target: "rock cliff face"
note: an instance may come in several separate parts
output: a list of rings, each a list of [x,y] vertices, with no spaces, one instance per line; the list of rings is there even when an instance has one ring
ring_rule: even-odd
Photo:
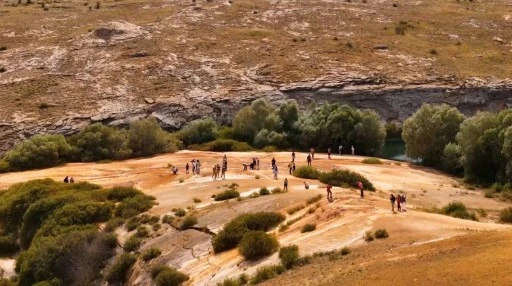
[[[287,100],[296,100],[302,109],[306,110],[312,103],[333,102],[350,105],[355,107],[374,110],[381,115],[383,120],[402,122],[411,115],[424,103],[431,103],[435,104],[446,103],[457,108],[467,115],[472,115],[479,111],[498,111],[512,106],[512,83],[504,82],[482,85],[427,85],[393,86],[385,84],[380,84],[375,81],[355,84],[344,82],[307,82],[277,87],[263,91],[243,91],[230,98],[212,99],[206,100],[192,99],[186,102],[169,100],[155,101],[150,104],[129,106],[118,112],[76,115],[62,118],[55,122],[48,122],[31,125],[24,123],[8,123],[0,124],[0,135],[2,139],[0,146],[0,151],[4,152],[13,146],[19,140],[41,133],[53,133],[69,135],[77,132],[85,126],[92,123],[99,122],[109,125],[123,127],[128,125],[131,121],[152,116],[158,119],[162,127],[170,131],[179,129],[192,120],[201,118],[210,117],[223,124],[229,124],[237,111],[244,106],[259,98],[263,98],[278,105]]]

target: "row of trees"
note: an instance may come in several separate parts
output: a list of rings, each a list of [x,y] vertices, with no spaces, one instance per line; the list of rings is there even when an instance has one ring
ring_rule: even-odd
[[[173,135],[162,130],[155,118],[134,121],[125,131],[98,123],[88,126],[79,133],[67,138],[61,135],[36,135],[18,144],[4,156],[1,169],[14,171],[50,167],[66,162],[88,162],[106,160],[118,160],[151,155],[165,152],[176,151],[181,143]]]
[[[219,125],[211,119],[204,119],[193,121],[176,133],[168,133],[161,129],[157,121],[153,118],[135,121],[125,130],[107,126],[99,123],[88,126],[79,133],[67,138],[61,135],[37,135],[17,145],[0,160],[0,171],[16,171],[29,169],[50,167],[66,162],[89,162],[107,160],[119,160],[175,151],[184,147],[197,148],[197,145],[208,143],[206,147],[197,149],[217,151],[246,151],[252,148],[289,149],[309,150],[310,146],[325,151],[329,146],[336,150],[338,145],[344,145],[348,151],[351,145],[356,146],[358,155],[378,155],[383,147],[386,134],[384,126],[375,112],[367,110],[360,110],[344,105],[328,103],[311,107],[307,112],[300,112],[295,101],[287,102],[278,107],[263,100],[258,100],[241,109],[235,116],[231,127]]]
[[[380,121],[380,117],[374,112],[369,110],[360,110],[344,105],[327,103],[317,106],[312,106],[309,111],[301,113],[294,101],[289,101],[278,107],[271,104],[264,100],[256,100],[252,104],[241,109],[234,118],[232,127],[219,126],[211,119],[193,121],[179,132],[178,136],[185,145],[205,143],[217,139],[232,139],[244,142],[257,148],[263,148],[269,146],[273,146],[279,149],[287,149],[294,148],[308,150],[311,146],[325,151],[328,147],[336,148],[340,145],[347,147],[355,145],[359,154],[368,155],[376,155],[380,153],[383,147],[386,134],[384,126]]]
[[[472,117],[467,118],[456,109],[445,104],[436,106],[425,104],[411,117],[404,123],[402,135],[406,145],[407,155],[412,158],[418,159],[425,165],[444,170],[453,174],[462,175],[470,182],[484,185],[488,185],[496,182],[501,183],[512,183],[512,108],[496,113],[482,112]]]

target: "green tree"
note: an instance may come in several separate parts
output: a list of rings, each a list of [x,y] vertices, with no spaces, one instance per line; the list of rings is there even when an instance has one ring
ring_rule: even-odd
[[[415,159],[421,159],[424,165],[435,167],[442,167],[441,159],[442,159],[445,147],[449,142],[455,142],[455,138],[460,129],[460,125],[464,120],[464,116],[455,108],[445,104],[437,105],[424,104],[418,111],[404,122],[402,136],[406,145],[406,152],[409,157]]]
[[[135,157],[154,155],[156,154],[178,149],[171,142],[172,139],[169,134],[162,129],[155,118],[149,118],[147,119],[139,120],[131,123],[128,133],[129,135],[129,145],[132,150]]]
[[[121,131],[111,127],[109,127],[100,123],[96,123],[86,127],[79,133],[70,137],[68,141],[72,147],[75,159],[86,162],[97,161],[108,159],[119,160],[129,158],[132,152],[128,145],[129,141],[126,132]]]
[[[271,105],[266,100],[260,99],[251,103],[251,105],[243,108],[237,113],[233,121],[234,133],[235,138],[242,141],[253,143],[255,137],[259,131],[265,127],[265,124],[269,125],[271,124],[270,120],[266,122],[267,117],[275,111],[275,106]]]
[[[179,137],[185,145],[199,144],[212,141],[216,139],[217,133],[217,126],[216,122],[209,118],[208,119],[196,120],[191,122],[182,129],[179,133]]]
[[[65,162],[65,160],[71,148],[62,135],[35,135],[29,139],[21,142],[14,147],[14,149],[7,153],[4,158],[8,163],[10,169],[15,171],[39,168],[43,168],[55,166]]]

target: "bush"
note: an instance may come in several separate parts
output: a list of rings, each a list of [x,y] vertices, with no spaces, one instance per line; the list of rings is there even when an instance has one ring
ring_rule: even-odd
[[[316,224],[306,224],[302,227],[301,232],[302,233],[310,232],[316,230]]]
[[[120,218],[115,218],[111,219],[105,224],[104,231],[107,232],[113,232],[119,227],[124,224],[124,220]]]
[[[238,245],[244,234],[250,231],[267,231],[279,225],[285,218],[282,214],[274,212],[258,212],[254,213],[244,214],[237,217],[232,220],[224,226],[223,230],[213,237],[212,242],[215,253],[217,253],[234,248]]]
[[[119,203],[114,211],[115,216],[119,217],[128,218],[132,217],[141,213],[147,211],[153,207],[155,198],[151,196],[145,195],[141,193],[135,196],[125,199]]]
[[[269,190],[265,187],[264,187],[259,190],[259,194],[263,196],[264,195],[269,195],[271,194]]]
[[[317,202],[321,200],[322,199],[322,195],[318,194],[320,195],[317,195],[306,200],[306,204],[309,205]]]
[[[148,230],[145,226],[142,225],[137,228],[137,231],[135,235],[138,237],[143,238],[148,236],[149,235],[149,231]]]
[[[117,258],[114,264],[109,267],[106,272],[106,276],[105,278],[108,282],[112,284],[121,283],[125,283],[127,280],[128,273],[133,265],[135,264],[136,260],[136,256],[132,254],[124,253]]]
[[[132,122],[128,131],[129,146],[133,152],[134,157],[148,156],[171,151],[176,151],[177,147],[175,142],[173,142],[172,137],[167,132],[163,131],[155,118],[147,118],[149,119],[140,120]]]
[[[465,205],[461,202],[452,202],[442,208],[441,213],[454,217],[463,219],[472,220],[476,221],[477,220],[476,216],[474,212],[470,212],[467,210]]]
[[[320,181],[325,184],[329,184],[333,186],[343,187],[347,186],[357,188],[357,183],[359,182],[363,183],[365,189],[371,191],[375,191],[373,184],[365,177],[357,173],[346,170],[333,170],[330,172],[322,173],[320,176]]]
[[[227,190],[218,194],[216,194],[214,200],[217,201],[230,200],[228,199],[236,198],[240,196],[240,193],[237,191],[230,189],[228,190]]]
[[[388,238],[389,236],[389,235],[386,229],[377,229],[374,234],[375,238],[379,239]]]
[[[142,243],[142,239],[134,235],[135,236],[132,236],[126,240],[123,246],[123,250],[126,252],[130,252],[135,251],[139,249]]]
[[[364,158],[366,159],[362,160],[362,163],[367,164],[383,164],[381,160],[377,158]]]
[[[281,262],[281,263],[286,269],[290,269],[297,264],[300,258],[299,254],[299,250],[297,245],[291,245],[284,247],[280,248],[279,253],[279,258]]]
[[[125,229],[128,231],[132,231],[136,229],[141,225],[140,221],[136,220],[138,221],[128,221],[125,226]]]
[[[0,159],[0,174],[2,173],[6,173],[10,171],[9,163],[5,161]]]
[[[52,167],[64,163],[71,149],[70,145],[66,141],[63,135],[36,135],[18,144],[10,151],[6,153],[4,159],[9,165],[9,169],[13,171],[18,171],[32,169]]]
[[[173,222],[174,218],[173,216],[168,215],[164,215],[162,219],[162,223],[171,224]]]
[[[350,254],[351,251],[350,248],[346,247],[343,247],[341,250],[341,254],[344,256]]]
[[[512,223],[512,207],[507,207],[509,208],[504,209],[501,211],[500,212],[500,221],[504,223]]]
[[[178,217],[184,217],[186,215],[186,211],[184,209],[180,208],[175,210],[174,209],[174,214]]]
[[[72,148],[73,159],[79,161],[88,162],[99,161],[108,159],[113,160],[120,160],[129,158],[132,152],[128,145],[128,137],[125,131],[120,131],[115,128],[104,125],[100,123],[96,123],[86,127],[76,135],[71,136],[68,140]]]
[[[271,193],[273,194],[277,194],[286,193],[286,191],[278,187],[277,187],[273,189],[272,189]]]
[[[183,230],[190,228],[198,223],[198,219],[194,216],[189,216],[185,217],[180,228]]]
[[[251,284],[258,284],[276,277],[281,274],[285,272],[287,270],[281,265],[272,265],[268,266],[264,266],[257,269],[255,274],[251,280]]]
[[[371,231],[367,231],[364,236],[364,240],[367,242],[370,242],[374,240],[375,238],[374,239],[374,235]]]
[[[300,166],[302,167],[298,167],[293,173],[294,176],[297,177],[307,179],[318,179],[320,176],[321,172],[317,170],[317,169],[310,166]]]
[[[257,260],[261,258],[269,255],[277,251],[279,244],[277,240],[274,236],[270,235],[263,231],[251,231],[246,233],[245,233],[239,245],[239,250],[242,256],[247,260]]]
[[[193,198],[193,202],[196,203],[200,203],[201,201],[201,199],[197,198]]]
[[[301,210],[305,208],[306,206],[302,204],[297,206],[296,206],[287,210],[287,213],[290,215],[292,215]]]
[[[217,124],[213,120],[208,118],[208,119],[195,120],[186,125],[182,130],[178,132],[178,136],[183,142],[187,146],[193,144],[199,144],[212,141],[216,138],[217,134]]]
[[[165,266],[160,266],[153,268],[152,273],[151,273],[154,280],[155,286],[178,286],[185,282],[185,281],[189,280],[189,276],[181,272],[176,270],[176,269]]]
[[[223,152],[231,152],[229,151],[240,152],[250,151],[254,149],[245,142],[241,142],[233,140],[225,139],[217,139],[217,140],[207,143],[199,145],[190,145],[188,148],[192,150],[206,151]]]
[[[148,249],[142,254],[141,258],[146,262],[151,260],[161,255],[161,250],[156,248],[151,248],[149,249]]]
[[[13,254],[16,253],[19,249],[19,247],[16,241],[14,236],[0,236],[0,257],[4,256],[8,256]]]

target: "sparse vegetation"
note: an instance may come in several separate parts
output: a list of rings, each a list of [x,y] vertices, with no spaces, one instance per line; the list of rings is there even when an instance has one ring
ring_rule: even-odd
[[[374,234],[375,238],[377,239],[381,239],[388,238],[389,236],[389,235],[386,229],[384,229],[380,228],[382,229],[377,229]]]
[[[374,240],[375,239],[374,235],[372,231],[367,231],[364,236],[364,239],[366,242],[370,242]]]
[[[189,276],[173,268],[163,265],[157,265],[152,268],[151,272],[151,276],[156,286],[178,286],[185,282],[189,280]]]
[[[157,248],[148,248],[141,256],[142,260],[146,261],[147,262],[161,255],[161,250]]]
[[[372,183],[365,177],[355,172],[347,170],[336,170],[336,169],[326,173],[322,173],[320,176],[320,181],[326,184],[330,184],[333,186],[344,187],[348,187],[346,186],[357,188],[357,183],[362,182],[364,186],[365,190],[372,191],[376,190]]]
[[[307,179],[317,179],[320,177],[320,173],[322,173],[315,168],[310,166],[300,166],[302,167],[298,167],[293,173],[294,176],[297,177]]]
[[[183,230],[187,229],[197,224],[198,223],[198,219],[194,216],[186,216],[184,219],[180,228]]]
[[[287,210],[287,213],[290,215],[292,215],[301,210],[305,208],[306,206],[302,204],[291,208]]]
[[[126,240],[123,246],[123,250],[126,252],[130,252],[135,251],[139,249],[142,243],[142,239],[138,237],[135,235],[132,236]]]
[[[247,260],[257,260],[261,258],[269,255],[277,251],[279,244],[277,240],[274,236],[270,235],[263,231],[249,231],[244,234],[240,242],[239,247],[240,254]]]
[[[276,277],[281,274],[285,272],[287,270],[281,265],[271,265],[269,266],[265,266],[258,268],[255,274],[250,281],[251,284],[258,284],[268,280]]]
[[[316,230],[316,224],[306,224],[302,227],[301,232],[303,233],[310,232]]]
[[[306,200],[306,204],[309,205],[316,203],[321,200],[323,196],[319,194],[320,195],[317,195]]]
[[[269,195],[272,193],[265,187],[261,188],[260,187],[259,194],[263,196],[265,195]]]
[[[193,198],[193,202],[196,203],[200,203],[201,201],[201,199],[197,198]]]
[[[184,209],[180,208],[178,209],[173,210],[175,215],[175,216],[180,217],[184,217],[186,215],[186,211]]]
[[[232,189],[228,189],[223,192],[216,194],[214,200],[217,201],[229,200],[230,199],[240,197],[240,193],[237,191]]]
[[[507,223],[512,224],[512,207],[510,207],[503,209],[500,213],[500,221],[504,223]]]
[[[477,219],[475,213],[473,212],[468,211],[465,205],[461,202],[452,202],[445,206],[441,209],[441,213],[447,215],[458,218],[472,220],[476,221]]]
[[[136,256],[132,254],[126,253],[122,253],[117,259],[112,266],[109,267],[106,272],[105,278],[109,283],[114,284],[118,283],[122,284],[126,282],[128,274],[131,268],[136,262]]]
[[[377,158],[364,158],[366,159],[362,160],[362,163],[367,164],[383,164],[381,160]]]
[[[279,258],[281,262],[281,263],[286,269],[290,269],[298,263],[300,258],[299,251],[299,249],[297,245],[289,245],[291,246],[281,247],[279,251]]]
[[[162,219],[162,223],[170,224],[174,221],[174,217],[169,215],[164,215]]]
[[[346,247],[344,247],[341,249],[341,253],[340,251],[341,255],[342,255],[344,256],[350,254],[351,252],[350,248]]]

